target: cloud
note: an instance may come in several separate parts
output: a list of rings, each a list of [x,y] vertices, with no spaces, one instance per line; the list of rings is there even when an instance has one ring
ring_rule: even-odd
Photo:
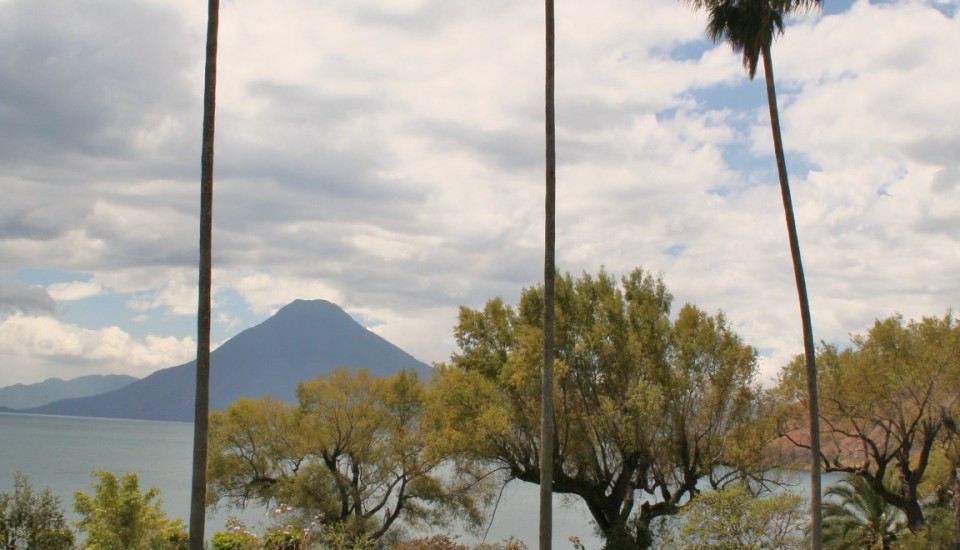
[[[58,283],[52,284],[47,287],[47,291],[52,298],[58,301],[70,301],[79,300],[96,296],[101,294],[104,290],[102,286],[96,283],[87,281],[72,281],[74,282]]]
[[[238,330],[296,298],[325,298],[379,323],[375,330],[428,362],[448,358],[458,305],[478,306],[498,295],[511,302],[542,277],[543,209],[542,6],[508,1],[402,0],[330,3],[249,1],[221,5],[214,216],[214,311],[224,330]],[[558,260],[562,271],[627,273],[636,266],[663,273],[677,300],[724,311],[745,340],[764,350],[766,376],[801,349],[799,319],[774,164],[762,81],[747,82],[736,54],[703,38],[703,18],[675,0],[578,2],[558,1]],[[196,312],[200,99],[204,12],[195,2],[97,0],[88,6],[6,0],[0,8],[0,92],[0,187],[0,272],[14,274],[27,267],[88,274],[89,282],[45,285],[47,312],[60,300],[122,298],[139,325],[117,330],[162,338],[172,319],[185,320]],[[952,53],[960,49],[957,11],[920,0],[838,7],[839,13],[794,18],[773,49],[781,113],[817,338],[837,343],[897,310],[909,317],[938,314],[960,302],[958,238],[960,110],[953,108],[960,86]],[[99,327],[125,322],[106,318]]]
[[[115,325],[99,329],[86,329],[48,317],[40,317],[16,313],[0,321],[0,352],[6,366],[0,379],[0,386],[20,382],[37,382],[54,375],[66,379],[85,375],[119,373],[142,377],[159,369],[187,362],[195,355],[196,344],[189,338],[147,336],[143,338],[135,338]]]
[[[0,281],[0,313],[6,313],[11,311],[20,313],[37,312],[54,313],[56,309],[56,300],[46,291],[40,287],[26,285],[17,281]]]
[[[178,115],[189,106],[190,95],[184,85],[188,81],[189,67],[182,21],[173,10],[146,2],[115,2],[100,0],[81,5],[69,1],[55,0],[38,5],[23,1],[10,1],[0,4],[0,46],[7,54],[0,68],[0,97],[5,107],[0,113],[0,122],[7,130],[0,135],[0,155],[8,173],[27,174],[34,170],[64,176],[64,168],[94,165],[93,159],[108,157],[121,162],[151,152],[159,142],[173,143],[182,138]],[[71,153],[53,163],[42,163],[40,159],[66,152]]]

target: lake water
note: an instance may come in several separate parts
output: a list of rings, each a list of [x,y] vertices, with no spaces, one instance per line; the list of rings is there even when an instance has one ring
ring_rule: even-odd
[[[9,414],[0,413],[0,490],[11,491],[13,486],[13,472],[19,470],[28,476],[33,487],[38,490],[46,487],[61,498],[69,520],[78,519],[72,512],[73,491],[80,490],[90,493],[91,471],[107,470],[119,475],[126,472],[137,472],[142,490],[155,486],[160,488],[163,508],[169,517],[189,518],[192,444],[192,424],[186,423]],[[495,542],[513,536],[527,543],[530,548],[537,548],[538,512],[538,486],[529,483],[513,482],[506,487],[486,541]],[[593,532],[588,511],[579,499],[555,496],[554,517],[554,548],[570,548],[569,538],[576,535],[590,548],[599,548],[602,542]],[[239,513],[222,511],[208,515],[206,526],[207,536],[222,528],[227,515],[236,515],[252,526],[264,520],[264,509],[248,509]],[[795,490],[809,492],[808,477],[804,476]],[[461,542],[477,542],[477,537],[461,535]],[[823,484],[828,485],[832,480],[826,477]]]
[[[35,490],[48,488],[61,499],[69,520],[78,519],[72,511],[73,492],[80,489],[90,494],[91,471],[106,470],[119,475],[126,472],[137,472],[142,490],[155,486],[161,489],[162,507],[169,517],[189,518],[193,429],[189,423],[10,414],[0,413],[0,490],[13,491],[13,472],[18,470],[26,474]],[[538,490],[537,485],[514,482],[506,487],[486,541],[500,541],[512,535],[536,549]],[[586,508],[581,503],[564,507],[562,498],[557,496],[555,518],[555,548],[568,548],[570,536],[577,536],[591,547],[600,547],[599,539],[594,535]],[[236,515],[252,526],[264,520],[265,509],[248,509],[240,513],[224,511],[207,515],[206,536],[222,528],[227,515]],[[459,540],[476,543],[477,537],[462,535]]]

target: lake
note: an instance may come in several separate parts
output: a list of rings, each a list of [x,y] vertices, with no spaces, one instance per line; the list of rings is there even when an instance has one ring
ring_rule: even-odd
[[[119,475],[126,472],[137,472],[142,490],[155,486],[161,489],[162,507],[169,517],[189,518],[192,445],[192,424],[186,423],[10,414],[0,413],[0,490],[13,491],[13,472],[18,470],[26,474],[35,490],[48,488],[61,498],[69,520],[78,519],[72,512],[73,493],[78,489],[90,493],[91,471],[107,470]],[[513,536],[525,542],[532,549],[537,547],[538,486],[513,481],[505,490],[486,539],[493,543]],[[569,537],[577,536],[590,548],[599,548],[602,542],[593,532],[589,513],[579,499],[555,496],[554,517],[554,548],[570,548]],[[248,509],[239,513],[222,511],[208,515],[206,527],[207,537],[221,529],[228,515],[236,515],[252,526],[263,520],[266,509]],[[806,474],[795,489],[808,494],[809,484]],[[478,541],[476,537],[464,535],[458,540],[470,543]]]
[[[28,476],[33,487],[38,491],[46,487],[61,498],[69,520],[78,519],[72,511],[73,491],[80,490],[90,493],[91,471],[107,470],[119,475],[125,472],[137,472],[142,490],[155,486],[161,489],[162,507],[169,517],[187,519],[189,515],[193,427],[188,423],[29,415],[0,413],[0,490],[13,491],[13,472],[19,470]],[[537,536],[538,489],[537,485],[515,482],[506,488],[487,538],[491,543],[513,535],[535,549]],[[563,498],[557,497],[555,516],[555,547],[569,548],[569,536],[578,536],[591,547],[599,547],[599,540],[593,533],[588,514],[584,505],[563,506]],[[227,515],[237,515],[249,525],[255,525],[264,519],[265,509],[248,509],[240,513],[223,511],[207,515],[206,536],[222,528]],[[464,535],[459,539],[464,542],[476,542],[478,538]]]

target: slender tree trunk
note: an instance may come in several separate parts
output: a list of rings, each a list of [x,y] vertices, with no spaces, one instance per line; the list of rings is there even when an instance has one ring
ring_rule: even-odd
[[[540,499],[539,550],[550,550],[552,546],[552,505],[554,437],[553,386],[554,330],[555,226],[556,167],[555,106],[554,92],[555,86],[555,53],[554,0],[545,0],[546,39],[545,48],[546,60],[545,97],[546,169],[544,284],[543,371],[542,375],[541,410]]]
[[[811,469],[811,546],[813,550],[820,550],[822,546],[822,528],[821,455],[819,421],[819,411],[815,349],[810,309],[789,185],[780,127],[773,72],[770,46],[766,45],[762,49],[765,76],[772,132],[782,198],[801,312],[804,350],[808,389],[810,433]]]
[[[197,349],[196,368],[196,386],[194,420],[194,435],[189,542],[191,550],[203,550],[204,544],[209,393],[211,302],[212,272],[212,219],[216,70],[219,0],[209,0],[205,69],[202,133],[201,174],[200,240]]]

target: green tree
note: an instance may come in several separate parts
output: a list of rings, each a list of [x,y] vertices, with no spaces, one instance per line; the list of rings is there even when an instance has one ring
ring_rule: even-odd
[[[428,434],[423,426],[424,389],[413,371],[402,371],[388,378],[373,378],[364,370],[353,373],[340,368],[329,376],[302,383],[297,387],[298,405],[287,404],[271,398],[241,399],[223,411],[211,414],[210,502],[244,506],[250,501],[266,504],[283,503],[326,526],[346,529],[355,541],[365,537],[378,540],[401,518],[407,526],[442,525],[458,516],[478,524],[482,487],[466,486],[443,473],[444,458],[428,446]]]
[[[541,442],[539,502],[539,550],[550,550],[552,545],[553,460],[555,444],[554,405],[553,401],[555,309],[556,187],[555,78],[555,27],[554,0],[545,0],[545,188],[545,242],[544,265],[543,358],[541,388]]]
[[[85,547],[92,550],[149,550],[152,544],[169,536],[170,523],[160,506],[159,489],[153,486],[145,492],[140,491],[137,473],[125,473],[119,480],[113,473],[106,471],[96,471],[92,474],[96,481],[90,486],[95,490],[92,497],[81,491],[76,491],[74,497],[74,509],[81,519],[74,522],[79,531],[86,534]]]
[[[944,542],[941,546],[955,550],[960,550],[960,425],[958,425],[956,400],[960,398],[960,392],[955,397],[951,406],[943,406],[941,410],[945,432],[942,460],[936,461],[934,468],[938,474],[933,481],[935,485],[936,503],[938,519],[938,525],[936,529],[939,533],[946,533],[950,535],[948,543]],[[956,388],[960,387],[960,380],[954,378],[947,383]],[[960,376],[960,369],[956,369],[954,374]],[[937,535],[927,533],[932,536]]]
[[[853,347],[841,351],[832,346],[825,346],[819,356],[821,375],[821,431],[825,434],[821,462],[827,471],[843,472],[863,478],[873,490],[887,502],[903,511],[911,529],[919,529],[925,521],[921,504],[925,496],[922,486],[933,453],[944,451],[939,443],[950,431],[944,428],[957,408],[957,390],[960,377],[960,327],[950,315],[907,322],[899,315],[875,322],[866,336],[852,337]],[[777,391],[783,403],[780,432],[797,446],[809,448],[804,435],[809,432],[808,419],[800,412],[805,406],[802,386],[803,366],[799,357],[781,372]],[[884,483],[892,477],[895,483]]]
[[[0,492],[0,550],[67,550],[73,548],[73,535],[66,523],[60,500],[48,489],[43,489],[39,494],[35,494],[27,476],[18,471],[13,473],[14,481],[14,493]]]
[[[663,283],[638,269],[618,283],[603,271],[596,279],[585,273],[579,280],[558,276],[557,288],[555,416],[556,438],[553,491],[582,497],[610,548],[648,547],[651,543],[650,522],[657,517],[673,514],[705,483],[717,487],[762,470],[760,451],[762,444],[754,423],[759,415],[759,391],[755,385],[756,353],[733,332],[722,314],[709,315],[690,305],[683,306],[674,322],[669,317],[672,298]],[[542,344],[543,289],[525,288],[516,311],[495,298],[481,310],[461,308],[455,335],[461,351],[435,369],[429,415],[436,423],[438,440],[469,464],[503,472],[509,478],[538,484],[541,450],[537,423],[541,382],[539,354]]]
[[[755,496],[744,484],[735,484],[721,490],[702,493],[679,513],[666,522],[664,537],[658,541],[658,547],[664,550],[721,550],[800,549],[808,545],[803,534],[806,523],[803,498],[789,492],[779,492],[763,497]]]
[[[928,550],[932,549],[945,550],[954,550],[958,547],[955,541],[955,533],[953,511],[948,507],[934,507],[926,512],[924,527],[917,531],[904,530],[899,536],[896,546],[897,550]]]
[[[822,514],[818,419],[819,411],[815,340],[813,335],[811,315],[782,140],[774,79],[771,50],[774,37],[783,32],[783,20],[786,15],[819,7],[822,0],[685,0],[694,7],[707,11],[707,34],[714,42],[725,41],[731,45],[735,52],[742,53],[743,64],[752,81],[762,56],[775,156],[801,315],[808,398],[808,414],[810,418],[811,482],[812,548],[820,549]]]
[[[827,500],[824,506],[824,543],[829,548],[856,550],[887,550],[893,548],[893,544],[906,529],[905,517],[901,511],[884,500],[863,477],[850,475],[829,489],[826,494],[836,500]]]
[[[208,0],[207,29],[206,33],[201,165],[198,288],[198,328],[196,369],[194,423],[194,436],[192,462],[190,529],[190,550],[203,550],[205,525],[206,479],[208,445],[210,354],[211,296],[212,280],[212,235],[214,152],[219,0]]]
[[[456,540],[446,535],[435,535],[428,537],[423,537],[403,542],[392,547],[390,550],[528,550],[528,548],[524,543],[513,538],[512,537],[500,543],[482,543],[475,546],[470,546],[466,544],[456,542]]]

